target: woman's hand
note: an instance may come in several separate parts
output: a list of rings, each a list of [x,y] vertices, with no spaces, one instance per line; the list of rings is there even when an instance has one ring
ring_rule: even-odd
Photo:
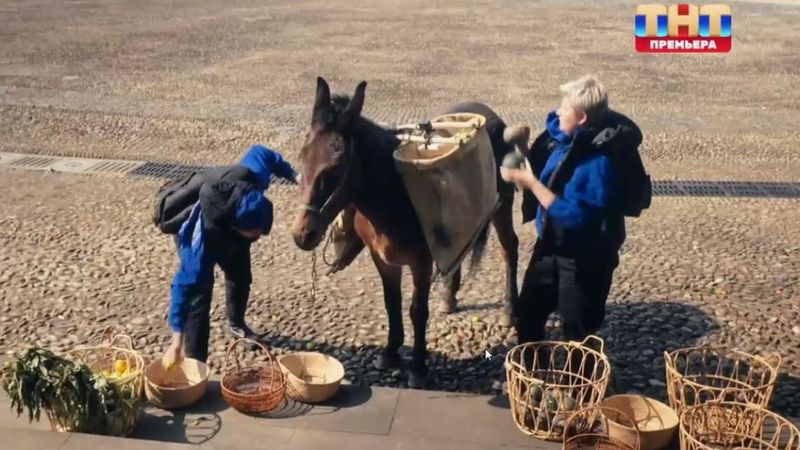
[[[532,189],[532,186],[536,178],[532,171],[531,165],[525,163],[521,169],[513,169],[500,166],[501,178],[505,181],[511,183],[515,183],[518,187],[523,188]]]

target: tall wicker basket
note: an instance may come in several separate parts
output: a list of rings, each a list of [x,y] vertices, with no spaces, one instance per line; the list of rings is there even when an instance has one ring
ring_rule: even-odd
[[[772,354],[767,358],[721,347],[704,346],[685,348],[664,354],[666,371],[667,391],[670,405],[679,415],[685,408],[711,401],[729,401],[755,404],[767,408],[769,404],[778,375],[782,360],[780,354]]]
[[[65,357],[80,364],[85,364],[92,372],[113,371],[116,361],[123,361],[128,369],[127,375],[115,378],[109,381],[116,385],[120,393],[120,398],[113,400],[113,411],[106,416],[106,429],[104,434],[116,436],[127,436],[133,431],[140,417],[140,410],[142,399],[145,363],[143,357],[133,349],[132,338],[123,332],[112,334],[114,328],[110,327],[103,332],[99,344],[92,346],[86,346],[78,347],[66,353]],[[56,411],[48,411],[48,416],[52,429],[59,431],[73,431],[66,427],[61,419],[61,415]]]
[[[800,430],[786,419],[757,405],[732,402],[710,402],[686,408],[680,418],[680,450],[714,450],[718,448],[768,450],[800,450]]]
[[[603,350],[605,344],[599,337],[589,336],[582,342],[541,341],[518,345],[507,353],[505,364],[512,415],[518,428],[526,435],[552,441],[563,440],[565,421],[570,415],[581,409],[597,405],[604,396],[609,382],[610,364]],[[599,351],[588,347],[591,342],[597,344]]]

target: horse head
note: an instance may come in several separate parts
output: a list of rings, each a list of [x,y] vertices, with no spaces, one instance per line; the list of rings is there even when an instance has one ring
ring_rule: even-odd
[[[309,128],[300,152],[300,199],[302,206],[294,221],[291,232],[296,245],[303,250],[308,251],[313,250],[322,242],[328,227],[338,214],[352,201],[358,189],[361,172],[355,148],[354,132],[362,110],[367,81],[359,83],[352,98],[340,95],[331,96],[328,84],[321,76],[317,80],[316,95]]]

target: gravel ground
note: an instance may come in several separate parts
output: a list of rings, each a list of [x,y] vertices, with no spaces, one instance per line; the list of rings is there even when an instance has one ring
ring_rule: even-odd
[[[608,339],[608,352],[613,360],[613,389],[618,392],[633,390],[664,397],[663,351],[705,342],[730,344],[759,354],[780,351],[785,358],[784,375],[776,396],[776,408],[795,414],[800,403],[800,328],[798,277],[797,242],[792,236],[799,218],[796,200],[714,200],[656,198],[650,213],[633,222],[611,295],[607,323],[600,335]],[[127,326],[140,350],[156,357],[169,339],[163,316],[168,300],[168,283],[176,263],[171,241],[149,225],[147,204],[157,183],[140,180],[4,171],[0,186],[5,198],[0,209],[0,244],[6,251],[0,256],[1,346],[7,354],[31,344],[43,344],[62,350],[87,341],[108,323]],[[248,318],[254,327],[270,333],[277,355],[287,350],[316,349],[332,353],[345,362],[350,382],[383,385],[405,385],[405,375],[399,371],[376,371],[369,363],[385,342],[387,329],[379,278],[365,254],[343,273],[319,277],[316,302],[310,297],[310,255],[297,250],[289,236],[290,214],[280,212],[272,235],[255,246],[253,296]],[[503,273],[497,240],[491,240],[488,257],[474,276],[466,280],[461,295],[462,311],[452,315],[432,314],[428,335],[434,373],[434,388],[488,393],[496,391],[504,377],[500,359],[481,361],[483,348],[501,354],[516,342],[513,332],[498,326]],[[211,364],[219,370],[230,340],[223,332],[222,307],[215,308]],[[270,190],[278,211],[291,211],[294,191],[290,186]],[[534,232],[527,226],[520,230],[523,250],[531,246]],[[215,290],[215,303],[221,305],[223,289]],[[405,295],[410,296],[410,281],[406,272]],[[440,305],[435,294],[433,310]]]
[[[631,24],[636,2],[537,2],[511,0],[489,10],[479,1],[405,2],[402,12],[391,12],[396,2],[208,0],[161,3],[46,0],[32,3],[0,0],[0,151],[208,164],[232,162],[255,141],[276,147],[294,162],[313,101],[314,77],[324,75],[336,90],[350,92],[361,79],[369,81],[365,114],[382,121],[414,120],[462,99],[486,100],[509,122],[526,121],[539,131],[545,112],[558,101],[557,84],[589,71],[600,75],[611,91],[613,105],[633,115],[645,130],[644,157],[655,179],[800,181],[800,163],[797,158],[800,61],[796,52],[798,6],[734,2],[734,51],[726,55],[644,55],[634,53]],[[604,335],[613,363],[613,391],[640,391],[664,399],[663,351],[702,342],[730,344],[755,353],[781,352],[785,359],[773,407],[786,414],[800,416],[800,310],[797,200],[657,197],[644,217],[633,221],[612,291]],[[169,339],[163,316],[176,259],[171,242],[147,222],[156,181],[2,170],[0,180],[0,348],[6,355],[36,342],[61,350],[89,341],[107,324],[124,324],[142,351],[156,357]],[[295,207],[292,187],[271,189],[279,213],[272,236],[255,246],[253,299],[248,318],[253,327],[271,333],[276,353],[313,348],[334,354],[345,362],[349,382],[404,386],[404,372],[376,371],[369,363],[385,342],[387,328],[379,278],[365,254],[343,273],[319,279],[317,300],[310,298],[311,256],[296,249],[287,231]],[[515,342],[513,333],[498,326],[504,275],[497,240],[491,239],[487,260],[461,290],[462,311],[448,316],[432,315],[428,333],[435,389],[496,393],[504,378],[501,359],[482,360],[484,348],[500,354]],[[222,308],[215,308],[211,364],[219,371],[230,339],[222,333]],[[516,225],[525,250],[534,242],[533,228],[520,226]],[[529,253],[523,249],[520,271],[524,271]],[[411,325],[406,317],[407,344],[411,343]],[[406,299],[410,294],[410,279],[406,272]],[[214,296],[220,305],[221,283]]]

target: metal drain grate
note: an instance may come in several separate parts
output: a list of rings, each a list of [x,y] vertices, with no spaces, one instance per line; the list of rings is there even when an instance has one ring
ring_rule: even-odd
[[[653,186],[653,195],[670,196],[719,197],[794,198],[800,198],[800,183],[782,182],[740,182],[718,181],[654,181]]]
[[[142,165],[142,162],[132,161],[102,161],[86,169],[86,172],[93,173],[103,173],[124,175]]]
[[[18,169],[51,171],[56,172],[106,174],[124,175],[144,163],[137,161],[118,161],[87,158],[46,156],[12,153],[0,153],[0,166]]]
[[[10,167],[22,169],[37,170],[46,170],[55,163],[58,162],[59,158],[27,155],[15,159],[5,164],[6,167]]]
[[[162,178],[173,178],[180,175],[182,173],[190,173],[187,169],[189,166],[175,164],[146,162],[132,171],[128,172],[129,176],[139,177]],[[176,175],[175,173],[176,169],[180,170]]]
[[[128,175],[136,177],[159,178],[170,179],[205,170],[211,166],[195,165],[188,165],[165,163],[157,163],[147,162],[130,171]],[[270,184],[283,186],[292,184],[289,181],[272,175],[270,179]]]

